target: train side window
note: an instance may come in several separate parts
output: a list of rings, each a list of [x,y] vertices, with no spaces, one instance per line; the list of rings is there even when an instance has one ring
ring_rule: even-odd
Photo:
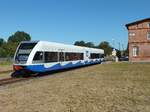
[[[100,54],[96,53],[91,53],[90,56],[91,60],[92,59],[100,58]]]
[[[65,56],[65,60],[68,61],[82,60],[83,60],[83,53],[66,53]]]
[[[40,51],[36,52],[36,53],[33,59],[33,63],[43,63],[43,52],[38,52]]]
[[[82,60],[83,60],[83,53],[79,53],[79,59]]]
[[[58,52],[45,52],[45,61],[46,63],[51,62],[57,62],[58,60]]]

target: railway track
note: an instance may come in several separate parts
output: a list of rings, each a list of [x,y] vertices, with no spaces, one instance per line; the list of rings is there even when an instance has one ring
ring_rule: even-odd
[[[0,86],[7,85],[5,84],[10,84],[21,81],[29,79],[30,78],[3,78],[5,79],[0,79]]]
[[[19,82],[26,80],[33,79],[34,78],[38,78],[48,76],[51,74],[58,73],[59,71],[50,71],[52,72],[48,72],[40,74],[34,73],[36,74],[32,74],[32,76],[28,77],[22,77],[16,78],[12,77],[0,79],[0,86],[1,86],[14,83]],[[67,70],[60,70],[62,71],[60,72],[65,72]],[[5,73],[7,72],[11,72],[9,71],[5,71]],[[71,70],[73,69],[68,69]],[[0,73],[1,73],[1,72],[0,71]]]

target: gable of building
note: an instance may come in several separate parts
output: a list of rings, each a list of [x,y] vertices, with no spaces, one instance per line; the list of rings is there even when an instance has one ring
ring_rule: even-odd
[[[146,18],[148,19],[145,19],[137,21],[127,24],[126,25],[126,26],[128,30],[128,35],[129,43],[132,42],[130,43],[137,42],[150,42],[150,18]]]
[[[139,20],[131,23],[129,23],[125,25],[127,28],[128,29],[130,27],[134,27],[138,25],[140,27],[142,27],[142,24],[145,23],[149,23],[150,22],[150,18],[146,18],[146,19]],[[149,27],[147,24],[145,27]],[[143,26],[144,26],[144,25],[143,24]]]

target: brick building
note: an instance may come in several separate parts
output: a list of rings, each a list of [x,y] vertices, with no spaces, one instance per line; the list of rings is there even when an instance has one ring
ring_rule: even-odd
[[[145,62],[150,61],[150,18],[148,18],[141,20],[137,21],[127,24],[126,25],[126,26],[128,30],[128,37],[129,53],[129,61],[133,61],[131,62],[138,61],[143,61]]]

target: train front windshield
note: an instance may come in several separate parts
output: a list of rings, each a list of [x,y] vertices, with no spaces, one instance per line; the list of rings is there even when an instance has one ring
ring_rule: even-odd
[[[37,43],[21,43],[16,54],[15,61],[16,64],[25,64],[27,62],[29,55],[34,47]]]

